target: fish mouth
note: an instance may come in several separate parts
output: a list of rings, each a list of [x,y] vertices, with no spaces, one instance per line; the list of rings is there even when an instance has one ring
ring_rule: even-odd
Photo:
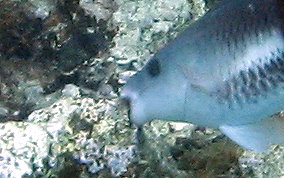
[[[120,98],[120,102],[125,108],[126,106],[127,112],[127,113],[129,121],[130,126],[132,127],[133,123],[131,119],[131,101],[130,97],[123,95],[122,94]]]
[[[136,105],[135,107],[135,101],[137,100],[137,96],[136,92],[134,92],[127,87],[128,88],[123,88],[121,92],[120,99],[122,100],[122,104],[127,108],[127,112],[130,126],[134,126],[132,125],[139,126],[135,123],[134,119],[135,121],[136,115],[134,118],[134,113],[133,113],[135,109]]]
[[[147,119],[147,117],[145,111],[145,104],[144,102],[138,94],[137,92],[134,92],[130,90],[122,90],[121,95],[120,97],[125,106],[127,107],[128,111],[128,116],[130,125],[134,125],[139,128],[143,126]]]

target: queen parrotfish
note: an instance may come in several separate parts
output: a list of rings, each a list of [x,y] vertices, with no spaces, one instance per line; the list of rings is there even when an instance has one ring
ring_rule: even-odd
[[[284,118],[272,116],[284,109],[284,0],[223,0],[198,20],[190,25],[174,39],[157,52],[146,64],[141,70],[131,77],[122,90],[121,97],[128,101],[130,109],[129,115],[131,122],[140,127],[145,123],[154,119],[171,121],[188,122],[201,126],[216,128],[238,144],[245,148],[257,151],[265,151],[272,144],[284,144]]]

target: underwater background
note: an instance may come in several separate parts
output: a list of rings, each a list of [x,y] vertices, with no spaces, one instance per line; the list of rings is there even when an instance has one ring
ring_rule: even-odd
[[[218,0],[74,0],[0,0],[0,178],[33,177],[152,177],[200,178],[215,177],[284,177],[284,147],[275,146],[265,153],[256,153],[240,148],[216,130],[208,129],[185,123],[154,121],[144,126],[141,141],[137,137],[137,130],[128,123],[127,109],[119,103],[119,91],[128,78],[141,68],[153,54],[186,27],[206,13]]]

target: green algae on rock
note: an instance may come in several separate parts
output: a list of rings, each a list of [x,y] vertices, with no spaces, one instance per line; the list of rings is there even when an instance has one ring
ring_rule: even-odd
[[[48,105],[54,103],[54,98],[50,100],[51,93],[55,93],[67,84],[83,85],[92,89],[92,84],[84,84],[83,80],[79,83],[78,74],[75,70],[92,57],[105,53],[111,44],[115,30],[109,27],[107,21],[101,20],[97,21],[96,17],[87,15],[77,0],[67,1],[51,1],[41,0],[37,1],[33,0],[23,1],[19,0],[8,0],[6,1],[0,1],[0,19],[0,61],[1,65],[0,72],[0,91],[0,103],[2,110],[0,118],[0,122],[4,122],[12,120],[24,120],[34,110]],[[27,84],[34,83],[33,87],[24,91],[20,90]]]
[[[208,129],[200,129],[192,124],[157,121],[153,121],[151,124],[145,125],[143,135],[142,142],[138,144],[139,162],[130,165],[131,175],[146,177],[165,177],[163,176],[172,177],[219,177],[223,176],[234,177],[238,177],[241,175],[238,163],[238,158],[242,153],[242,149],[238,148],[238,146],[227,139],[224,139],[222,135],[217,131]]]
[[[1,176],[20,177],[24,175],[54,175],[64,169],[61,160],[67,158],[63,156],[68,154],[70,158],[74,159],[74,166],[84,164],[88,171],[85,173],[96,173],[100,170],[109,168],[114,175],[119,175],[126,171],[128,165],[134,157],[135,153],[135,145],[132,138],[132,132],[128,127],[128,122],[126,122],[126,114],[118,115],[113,115],[111,108],[115,109],[112,102],[97,102],[90,98],[80,99],[65,98],[58,101],[51,106],[47,108],[35,111],[30,115],[28,120],[24,122],[13,122],[1,124],[0,155],[1,159],[0,161],[1,171]],[[116,120],[120,121],[120,125],[116,125]],[[108,122],[105,125],[100,122]],[[103,114],[106,117],[102,118]],[[112,132],[117,134],[110,134]]]
[[[244,177],[283,177],[284,175],[284,151],[283,146],[273,146],[266,152],[261,154],[252,152],[253,151],[245,151],[243,155],[239,158],[239,162],[242,173]]]

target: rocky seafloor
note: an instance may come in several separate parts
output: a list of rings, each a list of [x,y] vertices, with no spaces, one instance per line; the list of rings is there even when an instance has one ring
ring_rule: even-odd
[[[265,153],[254,153],[241,148],[215,130],[200,128],[191,124],[155,121],[145,125],[142,133],[128,123],[127,111],[119,102],[119,93],[122,86],[131,75],[140,69],[153,54],[188,25],[200,17],[217,2],[213,0],[134,0],[69,0],[0,0],[0,147],[0,177],[149,177],[284,177],[284,152],[282,146],[275,146]]]

